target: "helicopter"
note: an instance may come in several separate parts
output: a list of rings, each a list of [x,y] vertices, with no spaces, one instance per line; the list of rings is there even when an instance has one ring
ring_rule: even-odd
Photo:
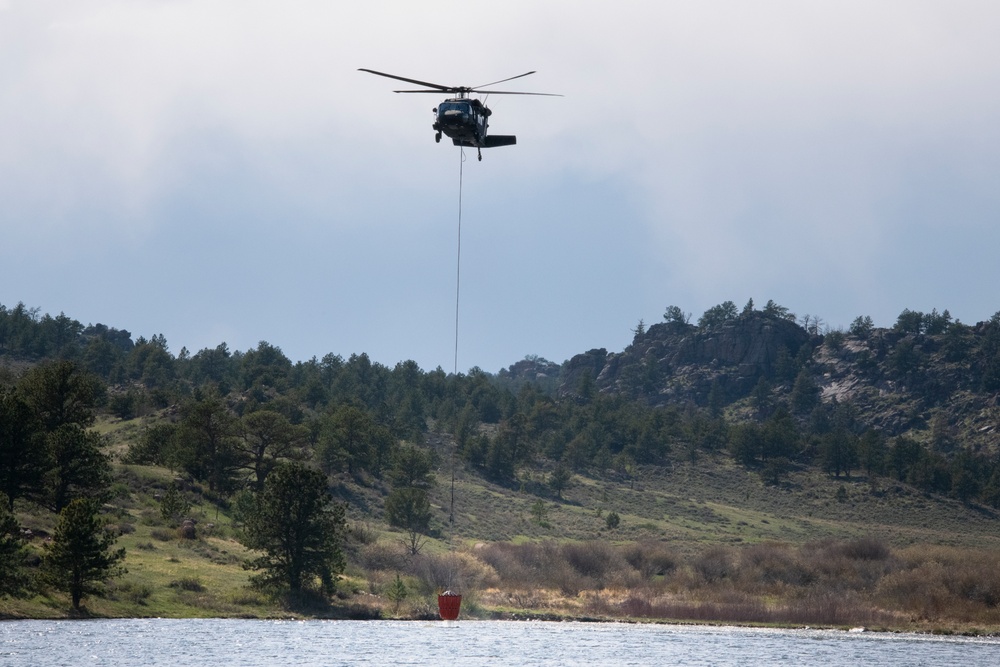
[[[516,135],[488,135],[489,119],[493,112],[480,100],[469,97],[473,94],[488,95],[492,94],[550,96],[562,96],[557,94],[545,93],[487,90],[481,89],[534,74],[533,71],[475,87],[461,86],[450,86],[418,80],[359,67],[361,71],[426,87],[426,89],[410,90],[396,90],[395,93],[449,93],[457,96],[446,99],[433,109],[435,120],[432,126],[435,131],[435,141],[440,142],[443,135],[450,137],[454,145],[477,148],[478,160],[482,160],[481,149],[516,144]]]

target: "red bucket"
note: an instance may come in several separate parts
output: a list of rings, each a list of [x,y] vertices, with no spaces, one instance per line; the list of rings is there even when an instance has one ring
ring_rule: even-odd
[[[462,595],[446,591],[445,593],[438,595],[439,614],[442,620],[450,621],[457,620],[460,610]]]

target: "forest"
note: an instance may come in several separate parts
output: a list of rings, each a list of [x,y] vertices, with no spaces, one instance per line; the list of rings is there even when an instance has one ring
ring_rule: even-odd
[[[632,594],[617,602],[620,615],[697,618],[699,605],[675,592],[684,580],[688,589],[735,582],[753,562],[782,563],[802,587],[833,576],[810,570],[808,552],[885,571],[850,575],[880,579],[925,566],[925,560],[909,552],[910,569],[892,545],[861,532],[844,544],[755,541],[755,554],[709,543],[674,543],[654,530],[627,533],[624,506],[598,512],[598,531],[550,541],[551,513],[577,505],[588,486],[603,485],[603,496],[641,491],[680,468],[708,476],[738,473],[765,492],[810,492],[808,479],[835,490],[836,503],[864,495],[881,499],[888,489],[993,518],[1000,505],[1000,463],[995,435],[1000,374],[1000,312],[987,322],[966,326],[943,313],[904,310],[891,328],[876,328],[869,317],[858,317],[847,330],[831,330],[817,317],[798,318],[772,301],[758,311],[751,300],[741,311],[730,301],[708,310],[695,322],[677,306],[667,306],[661,323],[634,327],[634,343],[618,354],[592,349],[560,364],[530,356],[493,375],[476,367],[461,375],[419,368],[412,360],[385,367],[362,353],[291,361],[271,342],[240,352],[226,346],[173,353],[162,335],[134,338],[129,331],[40,313],[22,304],[0,307],[0,489],[3,494],[2,594],[10,599],[63,590],[76,610],[87,596],[107,593],[107,582],[123,574],[130,559],[98,524],[130,525],[141,508],[125,502],[145,470],[166,471],[153,490],[158,516],[148,529],[196,533],[189,516],[194,503],[214,507],[248,555],[241,563],[255,572],[250,586],[262,594],[328,600],[351,571],[396,572],[395,579],[371,584],[395,610],[421,579],[428,589],[446,585],[427,559],[435,543],[453,534],[479,541],[460,499],[456,516],[455,488],[492,488],[502,504],[509,493],[520,498],[537,552],[530,555],[503,530],[483,552],[439,555],[481,588],[493,590],[507,576],[572,595],[622,578],[634,594],[643,578],[675,590],[672,600]],[[750,591],[717,616],[746,608],[745,620],[775,620]],[[987,577],[977,593],[964,596],[993,613],[1000,602],[1000,582]],[[273,533],[278,523],[319,538],[295,554]],[[66,581],[66,548],[90,552],[93,571]],[[38,546],[19,521],[49,526],[48,542]],[[610,614],[608,598],[592,599],[586,613]],[[379,541],[380,525],[396,536],[397,551]],[[785,610],[824,606],[807,595]],[[523,571],[523,559],[534,560],[534,575]],[[870,622],[892,622],[872,611]],[[546,566],[561,571],[538,578]],[[584,556],[573,543],[590,544]]]

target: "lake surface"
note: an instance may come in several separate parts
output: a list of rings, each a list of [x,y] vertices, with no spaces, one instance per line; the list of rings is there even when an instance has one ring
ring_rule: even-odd
[[[777,630],[724,627],[655,625],[649,624],[461,621],[447,626],[444,622],[202,620],[130,619],[74,621],[0,621],[0,664],[4,667],[108,666],[143,665],[181,667],[343,665],[514,665],[695,665],[822,665],[826,667],[871,665],[1000,666],[1000,638],[970,638],[815,630]]]

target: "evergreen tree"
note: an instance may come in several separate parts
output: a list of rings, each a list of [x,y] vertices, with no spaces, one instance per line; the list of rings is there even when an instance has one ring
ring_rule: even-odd
[[[176,456],[183,469],[197,479],[207,481],[211,490],[225,493],[235,489],[235,475],[241,464],[236,445],[239,429],[238,421],[218,396],[207,396],[186,403],[181,409],[182,417],[175,434]]]
[[[46,475],[44,503],[55,512],[59,513],[75,498],[103,499],[107,494],[111,479],[111,468],[109,458],[101,450],[102,439],[99,434],[84,430],[75,424],[65,424],[48,437],[50,467]]]
[[[91,426],[95,422],[94,408],[103,390],[100,381],[94,376],[84,372],[72,361],[58,361],[40,365],[30,370],[18,384],[18,388],[41,422],[42,429],[47,433],[55,432],[60,426],[72,424],[85,428]]]
[[[245,546],[263,554],[244,563],[245,569],[259,571],[251,577],[253,585],[263,590],[286,591],[296,595],[311,587],[318,577],[327,591],[345,566],[342,544],[346,528],[344,505],[332,503],[325,474],[299,463],[282,463],[268,476],[264,487],[247,519],[241,540]]]
[[[389,524],[410,531],[418,533],[426,533],[429,529],[431,514],[429,499],[426,489],[410,487],[400,487],[393,490],[386,499],[385,504],[386,517]]]
[[[555,493],[557,498],[562,498],[562,492],[569,487],[572,477],[572,472],[561,464],[558,464],[549,475],[548,484],[549,488]]]
[[[275,411],[266,409],[256,411],[243,415],[239,425],[239,436],[234,445],[237,459],[248,472],[252,484],[257,492],[262,491],[267,477],[282,460],[302,460],[305,456],[303,449],[309,434],[305,427],[291,424],[285,416]]]
[[[858,443],[860,464],[870,479],[877,477],[886,471],[887,459],[887,450],[885,439],[880,431],[873,429],[868,429],[862,435]]]
[[[48,467],[43,434],[35,414],[31,408],[16,391],[0,389],[0,493],[4,494],[7,510],[13,510],[14,502],[20,498],[40,496],[43,486],[43,477]]]
[[[686,314],[679,306],[671,305],[666,308],[663,318],[666,322],[677,327],[685,327],[689,324],[690,318],[690,314]]]
[[[29,580],[24,568],[26,554],[19,524],[9,509],[7,499],[0,493],[0,597],[21,597],[27,593]]]
[[[762,311],[765,315],[794,322],[796,318],[795,314],[790,312],[788,308],[777,304],[773,300],[769,300]]]
[[[810,412],[815,408],[819,401],[820,395],[820,391],[806,370],[802,369],[797,376],[790,397],[792,408],[797,414],[805,414]]]
[[[703,313],[698,322],[698,327],[702,329],[711,328],[719,326],[736,319],[738,312],[737,308],[734,302],[727,300],[721,304],[714,306]]]
[[[168,488],[160,502],[160,507],[161,517],[175,526],[179,524],[189,512],[191,507],[190,503],[184,496],[176,483],[172,483]]]
[[[365,409],[352,405],[342,405],[323,418],[319,439],[318,452],[322,466],[329,473],[345,470],[351,473],[371,468],[373,461],[372,442],[372,434],[376,427],[376,423],[372,415]]]
[[[396,488],[410,487],[424,489],[429,489],[434,486],[435,482],[433,471],[433,457],[431,453],[411,445],[401,445],[397,449],[393,458],[394,462],[393,467],[389,474],[389,481]]]
[[[859,316],[853,320],[849,330],[850,334],[862,339],[866,339],[869,338],[874,330],[874,322],[870,316]]]
[[[117,538],[111,533],[106,531],[99,517],[99,504],[96,500],[80,498],[69,503],[62,511],[51,542],[43,546],[45,551],[42,561],[42,573],[45,582],[70,595],[73,609],[78,611],[83,596],[100,593],[102,589],[100,585],[104,580],[126,573],[121,563],[125,558],[125,548],[111,550]]]

